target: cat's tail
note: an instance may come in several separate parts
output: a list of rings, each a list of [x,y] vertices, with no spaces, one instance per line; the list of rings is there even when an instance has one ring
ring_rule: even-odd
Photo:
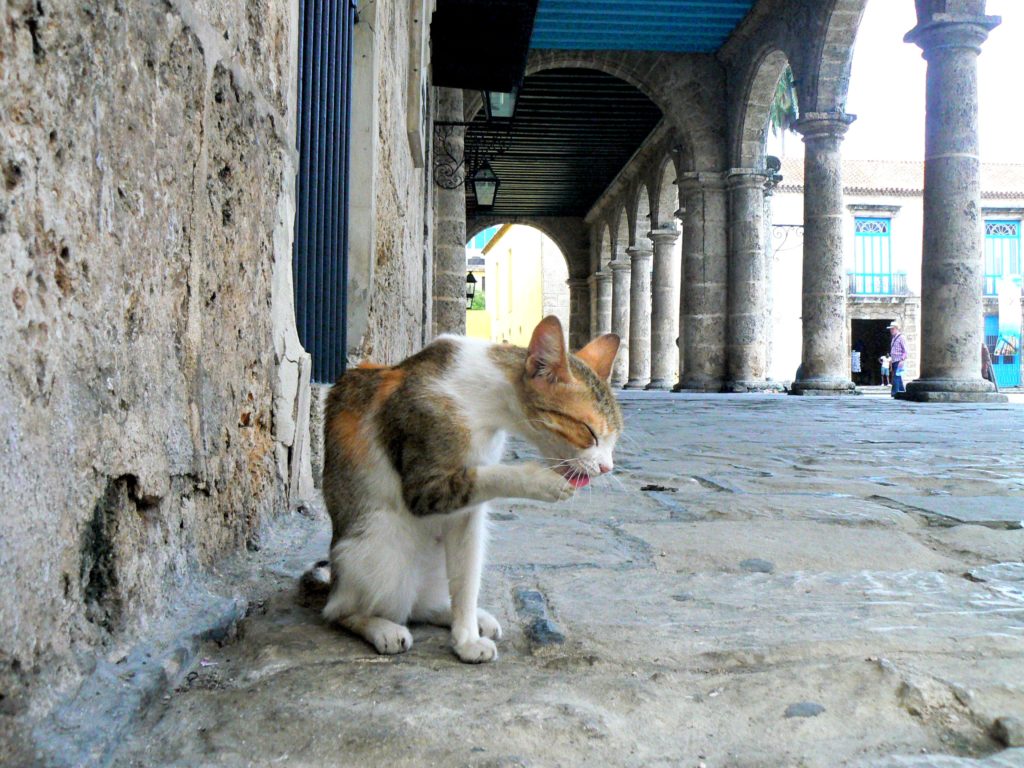
[[[329,560],[320,560],[300,576],[299,585],[300,595],[304,598],[317,598],[326,597],[330,589],[331,580],[330,565]]]

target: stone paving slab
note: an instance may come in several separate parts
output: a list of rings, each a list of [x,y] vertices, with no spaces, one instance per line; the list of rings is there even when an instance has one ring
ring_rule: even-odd
[[[971,497],[969,503],[965,505],[961,496],[918,496],[894,495],[892,500],[932,516],[935,516],[954,523],[965,523],[981,525],[988,527],[1017,529],[1024,528],[1024,498],[992,496],[979,496]]]
[[[613,474],[563,504],[495,503],[489,558],[480,600],[505,627],[498,661],[478,668],[459,664],[448,647],[445,629],[413,626],[414,648],[398,657],[379,657],[363,642],[321,621],[316,607],[296,598],[295,580],[307,563],[325,556],[328,535],[324,519],[291,516],[266,533],[263,550],[224,568],[227,584],[247,583],[251,613],[233,644],[211,647],[176,691],[155,703],[114,765],[483,766],[684,766],[714,768],[897,768],[1001,768],[1024,765],[1024,754],[996,738],[996,724],[1024,714],[1024,532],[961,523],[937,528],[924,510],[893,499],[955,499],[959,515],[981,514],[995,498],[1011,507],[1024,499],[1019,453],[1024,406],[929,406],[872,398],[789,398],[777,396],[679,396],[631,392],[623,397],[627,428]],[[529,448],[513,443],[514,458],[529,458]]]

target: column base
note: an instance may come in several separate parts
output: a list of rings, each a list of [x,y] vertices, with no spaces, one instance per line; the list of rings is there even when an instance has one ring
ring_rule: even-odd
[[[720,380],[687,380],[678,383],[672,387],[672,392],[714,393],[721,393],[723,390],[723,382]]]
[[[1004,403],[1009,401],[1005,395],[995,392],[992,384],[985,380],[931,379],[919,379],[906,385],[907,391],[893,395],[898,399],[918,402],[965,403]]]
[[[798,396],[855,396],[861,394],[852,381],[840,379],[823,379],[806,379],[794,381],[789,390],[788,394]]]
[[[762,380],[744,381],[727,381],[724,387],[724,392],[735,393],[753,393],[780,392],[784,391],[783,386],[777,382],[769,380]]]
[[[672,382],[668,379],[652,379],[644,388],[647,390],[670,391],[674,388]]]
[[[646,380],[636,379],[630,379],[623,387],[623,389],[632,390],[640,390],[648,388]]]

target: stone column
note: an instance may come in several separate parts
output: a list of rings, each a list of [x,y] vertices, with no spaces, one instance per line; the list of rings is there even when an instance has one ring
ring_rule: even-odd
[[[763,391],[772,387],[767,380],[766,349],[766,327],[767,275],[764,239],[764,193],[767,175],[753,169],[732,169],[727,176],[730,199],[730,250],[728,264],[728,334],[727,338],[728,370],[727,390],[734,392]]]
[[[609,264],[612,271],[612,303],[611,314],[612,332],[617,334],[621,338],[620,347],[614,363],[611,378],[611,385],[618,387],[626,384],[630,352],[629,346],[630,334],[630,264],[624,259],[617,258]]]
[[[680,352],[680,381],[674,389],[678,391],[721,392],[726,374],[727,271],[727,204],[725,183],[720,173],[691,172],[682,174],[678,182],[683,203],[682,290],[680,300],[680,325],[683,335]]]
[[[590,339],[590,322],[591,316],[589,282],[587,278],[572,278],[567,281],[569,289],[569,327],[568,332],[570,350],[578,350],[587,344]]]
[[[1000,22],[998,17],[919,12],[919,24],[904,38],[919,45],[927,62],[924,210],[922,261],[921,378],[907,385],[906,399],[921,401],[1006,401],[1005,397],[994,393],[992,384],[980,377],[979,350],[983,340],[983,247],[978,130],[977,56],[988,32]]]
[[[850,378],[846,306],[847,301],[843,257],[843,199],[840,145],[845,132],[856,117],[842,113],[806,113],[795,125],[805,141],[803,280],[802,294],[803,348],[800,376],[793,384],[790,393],[796,395],[829,395],[856,394],[856,389]]]
[[[594,281],[591,296],[591,300],[594,311],[594,325],[592,337],[612,332],[612,277],[609,270],[600,270],[592,276]]]
[[[627,252],[630,259],[629,348],[627,389],[642,389],[649,383],[651,376],[651,323],[652,295],[651,290],[653,253],[648,245],[628,247]]]
[[[465,248],[466,244],[465,191],[462,187],[450,190],[434,185],[433,310],[432,314],[433,336],[445,333],[466,334],[466,311],[465,286],[467,270]],[[463,98],[461,89],[437,88],[437,119],[443,121],[463,121]],[[456,130],[450,142],[457,156],[461,156],[464,142],[464,130],[460,128]]]
[[[648,236],[654,243],[652,284],[651,335],[651,380],[646,389],[667,390],[672,387],[677,365],[675,352],[679,333],[679,279],[678,270],[674,268],[673,248],[680,235],[677,229],[660,229],[649,232]]]

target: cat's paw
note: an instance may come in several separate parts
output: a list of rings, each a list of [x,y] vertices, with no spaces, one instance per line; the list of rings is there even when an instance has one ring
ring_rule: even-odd
[[[406,627],[388,622],[391,626],[378,626],[369,631],[367,637],[379,653],[389,655],[403,653],[412,648],[413,642],[412,635]]]
[[[497,659],[498,655],[497,649],[495,643],[490,639],[486,637],[482,637],[474,640],[468,640],[453,646],[454,651],[462,662],[475,664],[489,662]]]
[[[538,465],[529,465],[529,492],[527,497],[541,501],[556,502],[566,500],[574,495],[576,488],[560,474],[554,471]]]
[[[502,639],[502,630],[498,621],[488,612],[478,608],[477,613],[477,618],[480,634],[484,637],[496,641]]]

